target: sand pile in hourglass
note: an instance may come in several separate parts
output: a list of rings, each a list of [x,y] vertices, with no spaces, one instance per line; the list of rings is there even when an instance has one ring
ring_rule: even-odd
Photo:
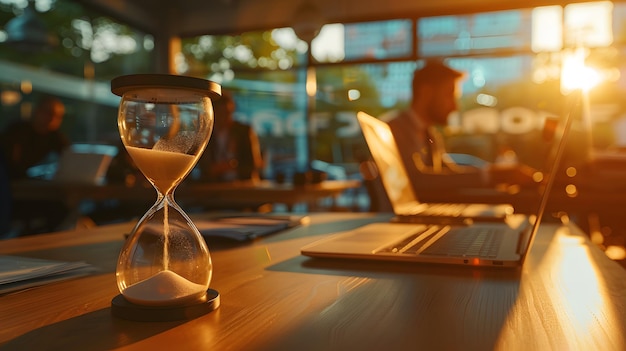
[[[193,142],[187,138],[178,138],[166,141],[162,139],[151,149],[128,146],[126,149],[136,164],[163,194],[167,194],[187,173],[193,166],[195,162],[195,156],[186,154]],[[169,269],[169,255],[168,251],[170,230],[167,204],[164,208],[164,244],[163,270],[149,278],[124,289],[124,295],[129,301],[138,303],[151,304],[167,303],[178,300],[186,300],[201,296],[205,291],[205,286],[191,282]]]

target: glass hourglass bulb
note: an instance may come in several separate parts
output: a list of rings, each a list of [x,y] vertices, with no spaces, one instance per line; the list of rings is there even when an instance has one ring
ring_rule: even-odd
[[[126,300],[134,304],[160,306],[185,304],[202,298],[207,291],[212,275],[212,263],[207,245],[192,221],[174,200],[174,192],[177,186],[194,167],[207,144],[213,127],[213,111],[211,98],[219,98],[221,87],[215,83],[197,78],[167,75],[132,75],[115,78],[111,83],[112,91],[122,97],[119,108],[118,125],[123,144],[138,168],[156,189],[157,199],[155,203],[136,224],[125,243],[119,255],[116,272],[117,284],[120,292]]]

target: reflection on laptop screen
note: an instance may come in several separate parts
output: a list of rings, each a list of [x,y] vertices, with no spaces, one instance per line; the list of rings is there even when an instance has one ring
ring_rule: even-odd
[[[390,129],[386,123],[370,116],[360,111],[357,118],[368,119],[368,123],[361,123],[362,131],[367,141],[370,150],[376,150],[372,154],[380,175],[381,180],[395,212],[399,210],[398,205],[417,202],[417,198],[409,182],[409,178],[404,167],[400,154]]]

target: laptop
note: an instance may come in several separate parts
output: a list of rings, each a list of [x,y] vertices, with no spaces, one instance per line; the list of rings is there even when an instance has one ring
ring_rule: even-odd
[[[110,145],[88,144],[74,144],[63,151],[59,158],[56,171],[52,179],[56,182],[78,184],[102,185],[105,181],[106,174],[113,159],[118,152],[117,147]]]
[[[509,215],[501,222],[477,222],[467,225],[407,223],[372,223],[319,240],[301,248],[301,254],[312,257],[356,259],[451,264],[473,266],[508,267],[520,267],[525,260],[539,228],[554,181],[556,171],[561,161],[571,123],[571,116],[567,113],[559,142],[554,142],[551,157],[554,162],[549,164],[544,180],[543,191],[535,214],[529,217],[522,215]]]
[[[477,221],[493,221],[502,222],[515,211],[510,204],[478,204],[456,203],[426,203],[420,202],[412,187],[408,174],[405,169],[400,153],[390,128],[388,124],[363,112],[357,112],[357,118],[369,149],[377,168],[380,180],[391,205],[395,215],[392,221],[396,222],[419,223],[439,223],[462,224]]]

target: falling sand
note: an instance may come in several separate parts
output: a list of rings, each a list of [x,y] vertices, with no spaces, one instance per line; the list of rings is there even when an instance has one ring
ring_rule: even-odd
[[[168,270],[169,266],[169,239],[170,232],[169,221],[169,204],[166,199],[164,207],[164,219],[163,270],[149,278],[124,289],[123,294],[126,299],[134,303],[146,305],[165,305],[193,300],[202,296],[206,291],[206,286],[201,285],[191,282],[172,271]],[[151,179],[160,193],[167,194],[189,171],[195,163],[195,156],[176,152],[146,149],[134,147],[126,147],[127,150],[137,165],[147,177]]]
[[[126,149],[136,164],[141,170],[145,176],[152,180],[159,193],[164,195],[170,192],[175,185],[179,183],[184,176],[188,173],[195,163],[196,157],[192,155],[176,152],[127,146]],[[170,205],[167,201],[164,206],[164,239],[163,268],[167,271],[169,267],[169,235],[170,231],[168,210]]]
[[[124,289],[123,294],[126,299],[134,303],[148,305],[163,305],[186,300],[192,300],[198,298],[207,291],[205,286],[191,282],[172,271],[164,270],[149,278]]]

